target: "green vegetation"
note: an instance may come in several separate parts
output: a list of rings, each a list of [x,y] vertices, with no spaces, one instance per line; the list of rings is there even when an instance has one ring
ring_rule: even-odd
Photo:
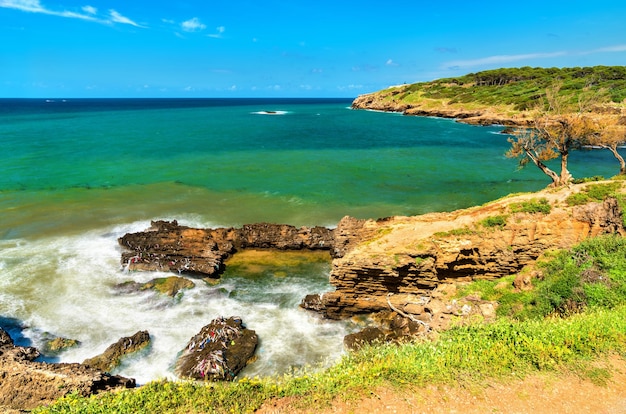
[[[508,218],[508,215],[497,215],[495,216],[491,216],[486,218],[481,221],[480,222],[480,223],[483,227],[492,228],[496,227],[501,229],[505,226]]]
[[[435,238],[436,237],[462,236],[473,235],[478,233],[477,231],[468,227],[464,227],[462,228],[452,229],[452,230],[444,232],[438,232],[434,233]]]
[[[593,201],[602,201],[608,197],[617,195],[616,191],[622,187],[622,183],[619,181],[603,184],[588,185],[581,191],[579,193],[575,193],[569,196],[565,201],[570,206],[581,205]]]
[[[564,100],[576,105],[581,90],[586,89],[591,92],[606,91],[606,100],[617,103],[623,102],[626,97],[626,66],[596,66],[595,67],[571,68],[534,68],[530,67],[497,69],[474,73],[459,77],[441,79],[429,82],[419,83],[403,86],[400,90],[394,89],[394,100],[410,103],[424,98],[429,99],[447,100],[451,104],[458,103],[462,104],[477,103],[487,106],[508,105],[519,111],[535,108],[547,88],[557,80],[562,83],[560,94]]]
[[[300,408],[327,407],[334,398],[361,398],[366,391],[381,386],[400,387],[433,384],[473,384],[492,377],[521,376],[532,372],[570,370],[602,384],[611,373],[594,368],[591,362],[594,358],[615,354],[625,356],[626,344],[626,240],[618,236],[605,236],[588,240],[569,250],[557,252],[538,264],[543,276],[533,280],[534,290],[518,292],[512,288],[513,276],[494,281],[479,281],[469,284],[459,291],[460,295],[475,294],[487,300],[497,300],[499,317],[495,323],[459,326],[439,334],[438,339],[417,341],[401,345],[368,346],[346,356],[336,365],[326,370],[312,373],[303,372],[278,378],[253,379],[245,378],[233,383],[153,382],[134,390],[103,394],[86,398],[71,394],[49,407],[37,409],[34,413],[129,413],[142,412],[165,413],[210,413],[253,412],[269,399],[287,397]]]
[[[516,203],[512,203],[509,207],[512,213],[516,213],[521,212],[534,214],[537,213],[549,214],[551,210],[551,206],[546,198],[541,198],[539,199],[532,199],[527,201]]]

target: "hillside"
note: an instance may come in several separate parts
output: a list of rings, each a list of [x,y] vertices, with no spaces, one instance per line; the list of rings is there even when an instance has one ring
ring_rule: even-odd
[[[560,85],[559,95],[564,102],[576,109],[580,100],[592,97],[599,103],[591,109],[596,113],[620,115],[626,104],[626,66],[597,66],[581,68],[532,68],[528,67],[492,70],[469,74],[460,77],[439,79],[432,81],[396,86],[380,91],[359,96],[353,103],[353,108],[403,112],[410,115],[436,116],[454,118],[473,124],[527,125],[530,119],[536,111],[543,108],[546,88],[556,84]]]

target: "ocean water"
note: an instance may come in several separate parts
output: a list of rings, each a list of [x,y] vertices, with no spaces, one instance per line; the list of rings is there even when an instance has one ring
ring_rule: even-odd
[[[176,355],[199,329],[218,316],[239,315],[261,338],[258,360],[245,370],[243,375],[274,375],[305,366],[333,363],[343,352],[342,337],[354,328],[348,323],[325,321],[297,307],[304,294],[332,289],[328,283],[329,263],[304,263],[296,268],[269,268],[258,274],[230,271],[217,287],[196,280],[196,286],[175,300],[152,293],[122,294],[114,289],[115,284],[131,280],[143,282],[165,274],[124,272],[116,239],[127,232],[145,230],[153,219],[173,219],[190,226],[234,226],[261,221],[306,225],[334,225],[345,215],[368,218],[446,211],[477,205],[513,192],[538,190],[549,184],[548,178],[531,166],[518,171],[516,161],[503,157],[508,145],[500,127],[474,127],[447,120],[349,109],[350,100],[238,99],[158,100],[0,100],[0,312],[0,320],[20,342],[40,346],[47,335],[79,339],[81,346],[47,359],[75,363],[100,352],[120,338],[146,328],[154,338],[150,350],[124,363],[118,373],[144,381],[171,376]],[[575,152],[570,165],[574,176],[614,175],[618,168],[608,151]]]

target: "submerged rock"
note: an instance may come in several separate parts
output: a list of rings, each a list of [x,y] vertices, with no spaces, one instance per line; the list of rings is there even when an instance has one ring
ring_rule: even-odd
[[[61,337],[57,337],[46,341],[44,344],[43,350],[46,355],[55,355],[60,353],[66,350],[80,345],[80,341],[74,339],[70,339]]]
[[[218,318],[202,328],[200,332],[191,339],[177,361],[175,371],[179,377],[192,379],[217,381],[222,380],[233,380],[236,376],[247,364],[254,355],[258,341],[255,331],[245,328],[240,318],[236,317]]]
[[[114,389],[135,387],[135,379],[109,375],[99,370],[75,363],[71,364],[65,363],[55,364],[32,361],[41,354],[34,348],[14,346],[12,340],[4,330],[0,329],[0,411],[11,410],[29,410],[42,405],[50,404],[60,398],[70,394],[87,396],[104,391],[109,391]]]
[[[123,358],[124,357],[144,349],[150,344],[150,334],[146,331],[140,331],[129,337],[122,338],[114,344],[111,345],[101,354],[83,361],[83,365],[96,369],[109,372],[119,366]]]
[[[170,277],[153,279],[145,283],[140,283],[131,281],[118,284],[114,287],[118,292],[131,293],[149,290],[153,290],[165,295],[172,297],[177,297],[183,290],[195,288],[195,283],[192,281],[182,277],[172,276]]]

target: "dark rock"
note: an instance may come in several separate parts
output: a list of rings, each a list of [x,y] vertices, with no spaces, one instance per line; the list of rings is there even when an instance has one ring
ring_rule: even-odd
[[[310,294],[305,296],[300,305],[302,308],[313,311],[320,312],[324,311],[324,305],[321,294]]]
[[[121,246],[128,250],[122,253],[122,264],[130,270],[169,271],[202,277],[218,278],[224,269],[224,261],[238,250],[250,248],[292,250],[330,250],[333,242],[333,231],[323,227],[304,227],[298,228],[288,225],[262,223],[245,225],[241,228],[196,229],[178,225],[177,221],[153,221],[151,228],[143,232],[126,234],[118,240]]]
[[[147,347],[150,343],[150,334],[146,331],[139,331],[132,336],[122,338],[116,343],[111,345],[101,354],[92,358],[85,360],[82,364],[89,367],[103,371],[108,372],[119,366],[123,358],[128,355],[135,353]]]
[[[218,318],[202,328],[200,332],[191,339],[183,351],[176,364],[175,373],[182,378],[217,381],[222,380],[233,380],[253,356],[258,342],[258,338],[255,332],[244,327],[240,318],[236,317]]]
[[[344,345],[347,349],[352,351],[360,349],[363,345],[370,344],[381,343],[385,342],[386,336],[384,332],[378,327],[374,327],[370,326],[365,328],[359,332],[347,335],[344,339]]]
[[[0,329],[0,408],[2,412],[10,410],[30,410],[39,406],[49,404],[69,394],[87,396],[101,392],[122,388],[130,388],[135,387],[135,380],[118,376],[112,376],[95,369],[78,364],[53,364],[33,361],[40,353],[34,348],[13,346],[11,341],[6,332]]]

